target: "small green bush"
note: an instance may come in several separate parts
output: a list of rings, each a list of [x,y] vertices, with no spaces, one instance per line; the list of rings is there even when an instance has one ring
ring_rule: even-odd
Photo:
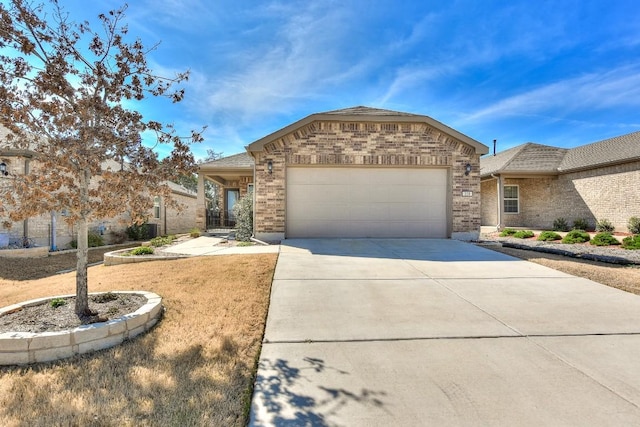
[[[91,247],[97,247],[104,246],[104,242],[103,238],[100,234],[91,232],[88,235],[88,246]]]
[[[596,225],[595,230],[598,232],[604,232],[613,233],[615,230],[615,228],[611,222],[607,219],[601,219],[596,222]]]
[[[534,236],[534,235],[533,231],[527,230],[520,230],[513,234],[512,237],[521,239],[530,238]]]
[[[590,244],[598,246],[602,246],[619,245],[620,243],[611,233],[607,232],[602,232],[597,234],[590,240]]]
[[[150,242],[151,246],[158,247],[168,245],[172,243],[175,238],[176,237],[172,235],[170,236],[160,236],[153,238]]]
[[[553,241],[560,240],[563,238],[559,234],[553,231],[544,231],[538,236],[537,240],[540,241]]]
[[[500,234],[501,237],[508,237],[514,235],[517,231],[517,230],[510,228],[504,228]]]
[[[562,239],[562,243],[571,244],[578,243],[582,243],[586,242],[590,240],[589,234],[582,230],[572,230]]]
[[[49,303],[52,308],[57,308],[59,307],[67,304],[66,300],[62,298],[54,298]]]
[[[102,293],[91,297],[92,301],[98,303],[105,303],[117,300],[118,299],[118,295],[112,292],[105,292],[107,293]]]
[[[147,224],[133,224],[127,228],[126,232],[128,237],[132,240],[145,240],[149,236],[149,232]]]
[[[195,238],[200,237],[201,233],[199,229],[195,228],[191,229],[189,235],[191,236],[189,237]]]
[[[637,235],[625,237],[623,240],[622,245],[623,249],[636,250],[640,249],[640,234],[637,234]]]
[[[236,240],[241,241],[249,241],[253,234],[253,194],[250,192],[238,200],[238,201],[234,206],[233,211],[236,218],[235,235]]]
[[[563,231],[561,232],[569,231],[570,228],[565,218],[561,217],[560,217],[555,220],[554,219],[553,227],[553,231]]]
[[[628,219],[628,228],[629,232],[635,235],[636,234],[640,234],[640,218],[635,216]]]
[[[589,229],[589,225],[587,221],[583,218],[579,218],[574,220],[573,225],[573,229],[578,230],[583,230],[585,231]]]
[[[237,243],[237,246],[241,247],[252,246],[254,245],[254,243],[249,241],[241,241]]]
[[[146,246],[141,246],[136,248],[135,248],[130,251],[131,255],[149,255],[154,253],[154,249],[152,247]]]

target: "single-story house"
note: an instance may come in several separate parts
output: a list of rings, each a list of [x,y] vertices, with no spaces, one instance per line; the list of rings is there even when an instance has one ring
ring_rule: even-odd
[[[221,186],[224,194],[223,211],[228,213],[235,200],[253,188],[254,206],[254,232],[256,239],[276,241],[288,238],[345,237],[402,237],[476,239],[480,233],[480,212],[479,156],[488,152],[487,146],[427,116],[365,107],[355,107],[345,109],[313,114],[256,141],[246,146],[247,154],[241,154],[200,165],[197,221],[200,228],[206,228],[204,180],[213,180]]]
[[[552,229],[555,219],[564,218],[570,226],[577,219],[585,219],[593,228],[598,220],[607,219],[620,231],[627,231],[627,221],[632,216],[640,216],[640,131],[569,149],[553,147],[532,143],[526,143],[493,155],[483,156],[480,161],[482,204],[482,226],[507,227],[523,227],[535,229]]]
[[[9,229],[0,225],[0,248],[13,244],[22,244],[24,238],[30,239],[33,243],[39,246],[49,246],[58,249],[68,248],[70,244],[76,237],[77,233],[73,225],[67,224],[64,220],[66,216],[66,212],[52,212],[52,213],[29,218],[19,222],[11,222]],[[166,205],[164,199],[159,196],[154,196],[154,205],[148,215],[147,223],[152,225],[152,233],[160,235],[187,232],[195,227],[195,218],[198,198],[196,194],[180,185],[168,182],[174,200],[182,206],[182,211]],[[11,175],[28,174],[37,162],[33,152],[26,150],[0,149],[0,184],[2,179],[10,179]],[[130,222],[129,214],[122,214],[116,217],[97,221],[90,224],[90,231],[101,234],[106,243],[115,243],[126,239],[126,229]],[[6,132],[6,128],[0,127],[0,137]],[[1,224],[10,219],[0,217]],[[120,167],[115,162],[112,167]]]

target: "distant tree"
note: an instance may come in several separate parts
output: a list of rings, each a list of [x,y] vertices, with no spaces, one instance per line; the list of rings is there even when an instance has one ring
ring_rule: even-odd
[[[192,131],[188,138],[179,138],[172,126],[144,119],[141,113],[129,107],[150,96],[163,96],[176,103],[183,99],[184,91],[172,86],[187,79],[188,72],[165,78],[154,74],[147,64],[147,54],[158,46],[147,49],[138,38],[129,40],[127,26],[122,23],[126,6],[99,16],[101,31],[93,32],[88,22],[74,23],[56,0],[50,0],[48,4],[35,6],[29,0],[11,0],[0,3],[0,123],[13,133],[0,143],[1,147],[35,152],[34,166],[30,174],[12,176],[8,185],[0,189],[1,210],[10,211],[10,220],[15,221],[52,211],[67,211],[66,220],[77,228],[76,313],[80,316],[95,315],[89,310],[87,278],[88,226],[91,221],[130,212],[134,222],[140,223],[153,204],[153,195],[160,195],[171,205],[176,206],[166,181],[195,171],[195,163],[188,143],[201,141],[201,132]],[[154,150],[143,145],[141,134],[146,131],[156,134],[157,144],[169,144],[171,153],[161,161]]]

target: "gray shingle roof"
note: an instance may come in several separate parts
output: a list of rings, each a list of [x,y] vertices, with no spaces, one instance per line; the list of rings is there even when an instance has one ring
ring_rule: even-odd
[[[481,176],[485,177],[497,173],[542,173],[555,174],[604,166],[610,164],[622,163],[640,160],[640,131],[570,149],[559,148],[532,143],[526,143],[504,151],[493,156],[491,155],[482,157],[480,163]]]
[[[640,159],[640,131],[616,137],[571,149],[564,158],[558,169],[563,172],[629,161]]]
[[[335,115],[340,115],[351,116],[355,115],[378,116],[410,116],[419,117],[419,115],[415,114],[408,113],[382,109],[374,108],[363,106],[357,106],[348,108],[330,111],[318,114]]]
[[[252,169],[254,165],[254,160],[252,156],[245,152],[229,156],[208,162],[200,164],[200,167],[206,167],[207,169],[214,168],[247,168]]]

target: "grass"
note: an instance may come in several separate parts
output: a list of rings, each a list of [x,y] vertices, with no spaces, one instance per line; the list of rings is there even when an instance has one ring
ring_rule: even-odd
[[[204,257],[112,266],[96,266],[89,269],[90,292],[116,290],[147,290],[161,294],[166,311],[163,320],[149,333],[115,348],[50,364],[0,368],[0,426],[93,425],[98,426],[207,425],[244,426],[247,421],[247,409],[264,327],[271,283],[277,254]],[[74,292],[74,273],[69,273],[35,280],[16,281],[0,278],[0,306],[40,297]]]

